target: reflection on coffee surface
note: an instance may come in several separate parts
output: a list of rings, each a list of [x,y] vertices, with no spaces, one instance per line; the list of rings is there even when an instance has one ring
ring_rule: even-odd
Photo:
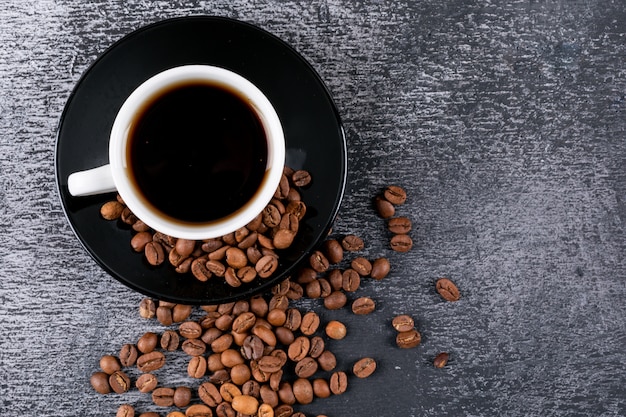
[[[257,114],[244,98],[223,87],[200,81],[182,83],[166,90],[149,102],[137,115],[129,133],[129,164],[134,183],[145,199],[157,210],[169,216],[184,222],[200,223],[213,221],[230,215],[246,204],[255,194],[264,180],[268,153],[265,132]]]

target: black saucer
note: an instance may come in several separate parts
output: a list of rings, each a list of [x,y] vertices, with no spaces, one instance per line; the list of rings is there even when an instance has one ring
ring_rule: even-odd
[[[206,305],[226,302],[258,294],[288,277],[328,233],[339,208],[346,182],[346,143],[338,112],[326,87],[314,70],[296,51],[272,34],[246,23],[219,17],[198,16],[165,20],[142,28],[126,36],[103,53],[83,75],[69,98],[60,121],[56,152],[56,174],[60,197],[70,225],[86,249],[103,268],[122,283],[148,296],[177,303]],[[242,75],[257,85],[273,103],[282,122],[285,133],[287,153],[286,164],[295,169],[305,169],[312,173],[313,183],[301,192],[309,210],[301,225],[297,241],[292,247],[280,253],[280,266],[275,276],[234,289],[219,279],[211,279],[203,284],[189,275],[180,275],[167,265],[155,268],[149,267],[141,254],[134,253],[130,247],[131,232],[117,223],[103,220],[99,214],[100,205],[113,198],[112,194],[90,197],[71,198],[67,188],[67,179],[70,173],[108,163],[108,137],[115,115],[126,97],[147,78],[166,69],[186,64],[209,64],[224,67]]]

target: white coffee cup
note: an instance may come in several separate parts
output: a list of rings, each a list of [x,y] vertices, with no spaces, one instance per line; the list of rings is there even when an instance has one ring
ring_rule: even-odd
[[[68,177],[68,188],[71,195],[77,197],[117,191],[131,211],[140,219],[155,230],[177,238],[199,240],[223,236],[244,226],[254,219],[262,211],[272,198],[279,184],[283,172],[285,160],[285,143],[282,125],[274,108],[266,96],[252,82],[237,74],[223,68],[205,65],[187,65],[166,70],[151,77],[130,94],[120,109],[115,119],[110,135],[109,144],[109,164],[88,170],[74,173]],[[235,92],[248,103],[254,111],[263,128],[267,143],[267,158],[265,175],[259,187],[250,200],[234,212],[221,218],[205,222],[195,222],[181,221],[161,212],[144,198],[130,172],[128,144],[132,124],[141,109],[165,91],[178,84],[194,81],[207,82]]]

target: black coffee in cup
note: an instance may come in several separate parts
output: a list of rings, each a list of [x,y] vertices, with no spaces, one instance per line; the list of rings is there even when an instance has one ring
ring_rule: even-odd
[[[268,148],[265,130],[257,113],[244,97],[228,88],[205,81],[186,81],[163,90],[144,105],[134,118],[129,133],[127,159],[133,183],[145,201],[160,213],[185,223],[206,223],[227,217],[245,205],[261,187],[266,175]]]

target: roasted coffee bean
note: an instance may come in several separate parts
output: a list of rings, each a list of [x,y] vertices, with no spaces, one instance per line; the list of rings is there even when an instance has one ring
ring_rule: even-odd
[[[146,413],[142,413],[137,417],[161,417],[158,413],[154,412],[144,412]]]
[[[155,317],[156,313],[156,306],[153,300],[149,298],[143,298],[139,305],[139,311],[140,317],[148,319]]]
[[[341,243],[344,250],[353,252],[361,250],[364,248],[364,244],[363,240],[359,237],[355,235],[348,235],[343,238]]]
[[[152,374],[148,373],[144,373],[137,378],[135,385],[140,392],[145,393],[150,392],[156,388],[158,384],[158,380],[156,376]]]
[[[242,386],[241,391],[242,389],[242,395],[247,395],[252,396],[256,398],[259,398],[260,392],[260,385],[257,381],[252,380],[245,382]]]
[[[181,323],[189,318],[192,312],[192,306],[188,305],[180,304],[176,304],[172,309],[172,316],[173,322],[177,323]]]
[[[212,351],[216,353],[220,353],[230,348],[233,342],[233,336],[228,333],[222,335],[215,340],[211,343],[211,347]]]
[[[236,317],[240,315],[245,312],[249,312],[249,302],[246,300],[241,300],[234,303],[232,314]]]
[[[100,213],[105,220],[116,220],[120,218],[123,211],[125,207],[117,201],[108,201],[102,205],[100,209]]]
[[[174,351],[178,349],[180,343],[180,339],[178,333],[172,330],[165,330],[161,336],[160,343],[162,349],[168,351]]]
[[[397,252],[409,252],[413,245],[413,242],[409,235],[403,234],[398,234],[391,237],[390,245],[393,250]]]
[[[288,405],[292,405],[296,403],[296,399],[294,395],[291,383],[287,381],[283,381],[280,385],[278,392],[279,397],[281,402]]]
[[[342,289],[347,292],[353,292],[357,290],[360,286],[361,278],[362,274],[351,268],[347,268],[343,273],[342,276]]]
[[[215,407],[222,402],[222,398],[216,385],[210,382],[203,382],[198,389],[198,396],[202,402],[210,407]]]
[[[216,417],[237,417],[237,412],[234,410],[229,402],[222,402],[215,408]]]
[[[347,380],[347,376],[344,371],[340,371],[332,373],[329,383],[332,394],[339,395],[343,393],[347,390],[348,381]]]
[[[259,401],[254,397],[246,395],[241,395],[234,398],[231,404],[232,408],[239,413],[247,415],[254,415],[257,413],[259,405]]]
[[[162,264],[165,260],[165,252],[163,246],[159,242],[154,241],[148,242],[145,246],[144,251],[144,255],[148,263],[153,266],[157,266]]]
[[[299,329],[301,325],[302,317],[301,313],[298,309],[294,308],[289,308],[286,312],[286,317],[284,327],[292,331],[295,331]]]
[[[400,205],[405,203],[407,196],[406,191],[400,186],[391,185],[387,186],[383,193],[385,199],[395,205]]]
[[[275,415],[273,407],[270,404],[264,403],[259,406],[257,413],[257,417],[274,417]]]
[[[272,204],[268,204],[264,209],[262,213],[263,218],[263,222],[267,227],[272,228],[278,226],[282,217],[278,207]]]
[[[158,336],[153,332],[146,332],[141,336],[137,342],[137,349],[142,353],[147,353],[151,352],[156,348],[158,341]]]
[[[219,277],[224,277],[226,270],[226,266],[221,262],[217,260],[210,260],[206,262],[206,268],[210,271],[212,275]]]
[[[287,346],[292,343],[295,339],[293,332],[289,329],[285,327],[279,327],[275,329],[275,334],[278,342],[283,345],[287,345]]]
[[[175,268],[176,273],[185,274],[189,272],[191,267],[191,264],[193,260],[191,257],[188,257]]]
[[[244,312],[235,318],[232,324],[232,331],[236,333],[244,333],[253,327],[256,321],[256,315],[252,312]]]
[[[353,365],[353,374],[359,378],[366,378],[373,374],[376,368],[376,361],[372,358],[367,357],[359,360]]]
[[[310,356],[315,359],[317,359],[323,352],[325,348],[325,344],[323,339],[319,336],[315,336],[310,339],[310,348],[308,354]]]
[[[323,245],[323,249],[324,253],[331,264],[336,264],[342,261],[344,256],[343,248],[339,242],[335,239],[330,239],[325,241]]]
[[[262,278],[267,278],[273,274],[276,270],[278,266],[278,259],[274,256],[266,255],[259,259],[255,266],[256,271],[258,276]]]
[[[111,392],[111,388],[109,382],[109,375],[104,372],[100,371],[93,373],[90,379],[90,383],[95,391],[101,394],[107,394]]]
[[[203,252],[210,253],[222,247],[224,244],[222,240],[218,238],[213,238],[215,239],[209,239],[202,242],[201,248]]]
[[[369,314],[375,310],[375,304],[374,300],[368,297],[360,297],[353,301],[352,306],[352,313],[359,315],[365,315]]]
[[[145,248],[148,243],[153,241],[152,234],[148,232],[139,232],[134,235],[130,241],[132,249],[136,252],[144,252]]]
[[[116,417],[133,417],[135,416],[135,412],[134,407],[128,404],[122,404],[118,409],[116,415]]]
[[[240,352],[237,350],[231,348],[224,351],[220,354],[220,360],[226,367],[231,368],[236,365],[244,363],[245,361]]]
[[[211,353],[207,358],[207,369],[212,372],[223,369],[226,367],[224,365],[221,361],[221,354],[219,353]]]
[[[220,261],[224,260],[225,256],[226,256],[226,252],[230,246],[229,245],[225,245],[212,252],[207,255],[208,260]]]
[[[283,370],[281,369],[270,376],[269,382],[270,388],[274,391],[278,391],[281,382],[284,374]]]
[[[296,282],[300,283],[301,285],[305,285],[317,279],[317,275],[318,275],[316,271],[309,267],[302,267],[297,273]]]
[[[412,227],[412,223],[410,219],[406,217],[398,217],[389,219],[388,224],[388,230],[395,234],[407,234],[411,231]]]
[[[332,310],[336,310],[342,308],[347,302],[347,296],[341,291],[334,291],[324,299],[324,305],[326,309]]]
[[[137,232],[146,232],[151,230],[150,227],[141,220],[138,219],[132,226],[132,229]]]
[[[152,399],[154,404],[161,407],[169,407],[174,405],[174,397],[175,389],[167,387],[161,387],[155,389],[152,393]]]
[[[460,293],[456,285],[450,280],[446,278],[442,278],[436,281],[436,290],[444,300],[452,302],[460,300]]]
[[[279,229],[276,233],[273,238],[273,246],[277,249],[285,249],[291,246],[296,236],[296,232],[288,229]]]
[[[377,258],[372,264],[372,269],[370,275],[373,279],[380,280],[384,278],[389,274],[391,267],[388,259],[384,258]]]
[[[293,415],[293,408],[291,405],[287,404],[282,404],[274,409],[274,417],[292,417]],[[294,404],[295,402],[295,397],[294,399]]]
[[[131,385],[131,381],[127,374],[119,370],[112,373],[109,377],[109,385],[113,391],[119,394],[123,393],[129,390]]]
[[[403,314],[404,315],[399,315],[393,318],[392,325],[396,331],[400,332],[404,332],[409,331],[413,329],[415,325],[413,318],[411,316]]]
[[[433,365],[437,368],[443,368],[447,363],[449,358],[449,354],[446,352],[441,352],[434,358]]]
[[[346,326],[342,323],[336,320],[330,320],[326,326],[325,331],[328,337],[332,339],[339,340],[343,339],[347,335],[347,330]]]
[[[207,314],[199,319],[198,321],[202,328],[206,330],[207,329],[214,328],[215,326],[215,321],[222,315],[216,311],[210,311],[212,312],[207,312]]]
[[[157,319],[162,325],[166,326],[170,326],[173,322],[172,309],[163,306],[159,306],[156,311],[156,315]]]
[[[335,355],[331,352],[327,350],[326,350],[317,358],[320,368],[321,368],[325,371],[329,371],[333,370],[336,366],[336,364],[337,364]]]
[[[311,180],[312,180],[311,176],[309,172],[305,170],[297,170],[292,174],[291,179],[292,182],[295,186],[300,187],[305,187],[310,184]]]
[[[134,344],[124,344],[120,350],[119,357],[120,362],[122,366],[127,367],[132,366],[135,364],[138,357],[138,352]]]
[[[294,381],[292,389],[297,402],[300,404],[308,404],[312,402],[314,397],[313,388],[309,380],[301,377]]]
[[[188,407],[185,411],[185,417],[213,417],[213,413],[210,407],[206,405],[202,404],[195,404]]]
[[[180,386],[175,389],[173,399],[174,404],[176,407],[183,408],[189,405],[191,401],[192,396],[192,392],[190,388],[184,386]]]
[[[169,309],[173,309],[175,307],[176,303],[166,301],[162,300],[159,301],[159,306],[164,307]]]
[[[230,377],[229,373],[226,369],[223,369],[216,371],[209,376],[208,381],[214,384],[219,385],[229,381]]]
[[[250,311],[258,317],[265,317],[269,310],[268,302],[261,296],[256,296],[250,299]]]
[[[300,299],[304,295],[304,291],[303,287],[299,284],[295,282],[291,283],[290,288],[286,295],[286,297],[290,300],[296,300]]]
[[[286,214],[293,214],[299,220],[297,221],[302,221],[305,215],[307,210],[307,206],[302,200],[296,199],[297,200],[292,200],[287,204],[286,209]]]
[[[110,355],[105,355],[100,358],[99,364],[102,371],[110,375],[116,371],[121,370],[121,365],[117,357]]]
[[[230,266],[236,269],[242,268],[247,265],[248,261],[247,257],[244,251],[237,247],[229,247],[226,252],[226,263]]]
[[[361,276],[369,276],[372,270],[372,265],[370,261],[362,257],[358,257],[351,261],[351,267]]]
[[[210,272],[206,266],[207,259],[202,257],[194,260],[191,265],[191,271],[194,277],[200,281],[205,282],[214,275]]]
[[[329,262],[325,255],[319,250],[314,252],[310,255],[309,262],[312,269],[319,273],[322,273],[328,270],[329,266]]]
[[[421,336],[419,332],[415,329],[411,329],[411,330],[398,333],[396,337],[396,342],[397,346],[404,349],[413,348],[419,345],[421,341]]]
[[[186,339],[182,344],[182,349],[187,355],[192,356],[198,356],[204,354],[206,350],[206,344],[200,339]]]
[[[122,221],[124,223],[131,226],[138,220],[136,216],[128,207],[125,207],[120,215],[120,218]]]
[[[305,288],[305,292],[308,298],[313,298],[313,299],[321,297],[321,291],[322,291],[320,283],[318,279],[308,283]]]
[[[244,340],[244,344],[241,348],[241,352],[243,357],[248,360],[256,360],[260,359],[263,355],[264,351],[264,345],[262,340],[258,336],[254,335],[250,335]]]
[[[316,312],[310,311],[305,314],[302,318],[302,321],[300,326],[300,330],[303,334],[308,336],[314,334],[317,330],[320,324],[320,319]]]
[[[269,323],[273,326],[277,327],[281,326],[285,323],[286,317],[286,311],[282,309],[276,308],[271,310],[270,310],[266,318]]]
[[[342,289],[343,281],[342,271],[338,269],[332,269],[327,275],[328,282],[329,282],[332,289],[332,290],[337,291]]]
[[[181,336],[187,339],[196,339],[201,337],[202,333],[202,328],[200,324],[194,321],[186,321],[181,323],[178,330],[180,335]]]
[[[187,371],[189,376],[197,379],[202,378],[206,374],[207,368],[207,363],[206,359],[202,356],[193,356],[190,360],[188,364]]]
[[[317,372],[318,368],[318,363],[314,358],[310,357],[306,357],[296,363],[295,368],[295,372],[298,377],[303,378],[309,378]]]
[[[232,287],[236,288],[240,286],[241,286],[242,282],[240,278],[237,276],[237,272],[234,268],[230,267],[228,267],[225,272],[224,275],[224,279],[226,283]],[[256,276],[256,271],[255,274],[255,278]]]
[[[184,413],[180,411],[172,411],[165,416],[168,417],[186,417]]]
[[[175,250],[177,249],[173,249],[168,253],[168,258],[169,262],[172,266],[177,267],[183,263],[187,257],[180,254]]]
[[[377,196],[374,200],[374,205],[375,209],[379,215],[381,217],[385,219],[393,217],[395,214],[395,209],[394,205],[387,200],[381,196]]]
[[[256,244],[256,243],[258,239],[258,233],[254,231],[248,234],[245,238],[238,243],[237,248],[242,249],[240,250],[245,251],[249,248]],[[248,258],[247,253],[248,252],[244,252],[246,255],[246,259]]]
[[[233,383],[228,383],[228,382],[221,385],[219,389],[220,394],[223,400],[228,402],[232,402],[232,401],[235,396],[242,395],[242,393],[239,387]]]
[[[269,311],[276,309],[287,310],[289,306],[289,300],[286,294],[285,295],[277,294],[270,299],[268,307],[269,307]],[[290,288],[291,286],[293,284],[290,284]]]
[[[271,389],[268,384],[263,384],[260,388],[260,402],[267,405],[274,407],[278,406],[279,402],[279,398],[277,392]]]
[[[270,346],[276,346],[277,341],[274,333],[267,327],[257,325],[252,329],[252,333],[258,337],[263,341],[265,345]]]
[[[304,336],[300,336],[295,338],[293,342],[289,345],[287,353],[288,356],[292,361],[297,362],[301,360],[309,354],[310,349],[311,345],[311,341],[308,337]]]
[[[319,398],[326,398],[330,397],[331,393],[330,388],[328,381],[322,378],[315,378],[312,383],[314,395]]]
[[[269,355],[265,355],[258,360],[258,365],[260,370],[267,373],[273,373],[278,371],[282,368],[283,364],[280,358],[273,356]]]
[[[137,366],[140,371],[146,373],[154,371],[161,368],[165,363],[165,357],[162,352],[157,351],[153,351],[142,355],[138,357],[137,362]]]

